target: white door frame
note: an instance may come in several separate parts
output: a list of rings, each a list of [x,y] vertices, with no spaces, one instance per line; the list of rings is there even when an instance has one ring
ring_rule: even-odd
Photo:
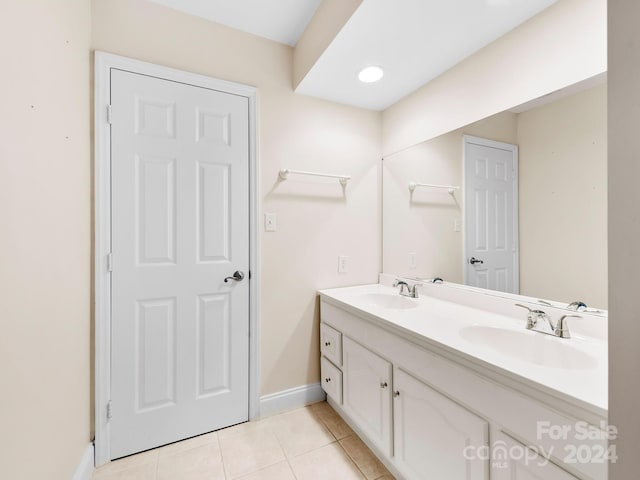
[[[516,245],[516,251],[514,255],[514,286],[517,294],[520,291],[519,286],[519,254],[520,250],[519,239],[519,150],[517,145],[500,142],[469,135],[463,135],[463,156],[462,161],[463,183],[463,205],[462,218],[466,220],[467,192],[466,166],[467,156],[467,145],[471,143],[478,145],[506,150],[512,153],[514,160],[515,179],[514,184],[513,198],[514,218],[514,241]],[[467,266],[467,260],[468,256],[466,239],[467,231],[466,221],[462,221],[463,225],[462,231],[463,235],[463,256],[462,260],[463,270],[463,282],[466,286],[468,279]]]
[[[95,370],[95,464],[100,465],[110,462],[110,424],[107,417],[110,397],[111,363],[110,337],[111,303],[111,277],[108,257],[111,250],[111,134],[109,113],[111,82],[110,69],[117,69],[247,97],[249,104],[249,200],[250,220],[249,333],[249,420],[259,418],[259,370],[258,366],[259,340],[258,322],[259,280],[259,242],[258,231],[259,191],[256,135],[256,88],[144,62],[103,52],[95,52],[94,159],[94,223],[95,233],[94,256]]]

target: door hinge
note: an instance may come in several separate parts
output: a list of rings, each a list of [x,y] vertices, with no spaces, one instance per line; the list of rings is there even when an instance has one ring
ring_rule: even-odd
[[[107,111],[107,122],[110,124],[112,124],[112,105],[107,105],[106,109]]]
[[[113,402],[109,401],[106,406],[106,416],[107,420],[111,420],[112,416],[112,403]]]
[[[512,180],[516,180],[516,171],[514,170],[512,170]]]
[[[107,272],[112,272],[113,268],[113,255],[111,252],[107,254],[106,259],[106,266]]]

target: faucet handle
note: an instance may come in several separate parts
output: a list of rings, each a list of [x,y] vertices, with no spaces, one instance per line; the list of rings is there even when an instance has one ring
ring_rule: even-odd
[[[523,308],[527,310],[528,310],[529,313],[532,313],[533,311],[532,309],[527,306],[520,304],[514,304],[515,306]]]
[[[549,316],[544,311],[537,309],[532,309],[527,306],[520,304],[514,304],[515,306],[526,309],[528,311],[527,318],[527,323],[526,328],[531,329],[536,326],[539,319],[542,318],[549,320]]]
[[[554,334],[558,337],[563,338],[571,338],[569,330],[567,325],[566,318],[583,318],[582,316],[578,315],[567,314],[562,316],[558,321],[554,330]]]
[[[401,285],[408,285],[407,283],[402,280],[398,278],[396,278],[393,284],[393,287],[397,287]]]

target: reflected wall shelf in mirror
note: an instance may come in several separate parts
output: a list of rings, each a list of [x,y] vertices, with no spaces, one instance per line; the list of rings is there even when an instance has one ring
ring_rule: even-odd
[[[282,180],[287,180],[289,177],[289,175],[295,175],[312,176],[330,178],[334,178],[338,179],[341,185],[346,186],[348,181],[352,178],[348,175],[334,174],[323,173],[315,172],[303,171],[287,169],[283,169],[279,171],[279,178]]]
[[[423,183],[413,182],[409,182],[409,191],[414,192],[417,187],[431,188],[440,189],[446,189],[449,194],[453,195],[455,191],[460,190],[460,186],[452,185],[443,185]]]

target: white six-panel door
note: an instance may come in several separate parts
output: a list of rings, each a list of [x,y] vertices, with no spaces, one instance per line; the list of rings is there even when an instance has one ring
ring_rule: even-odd
[[[111,458],[116,458],[248,420],[249,281],[223,280],[237,271],[249,274],[248,98],[147,76],[113,69],[111,75],[112,133],[112,283]]]
[[[471,137],[465,136],[465,156],[464,160],[465,196],[465,283],[472,286],[513,293],[519,293],[517,201],[517,146]]]

